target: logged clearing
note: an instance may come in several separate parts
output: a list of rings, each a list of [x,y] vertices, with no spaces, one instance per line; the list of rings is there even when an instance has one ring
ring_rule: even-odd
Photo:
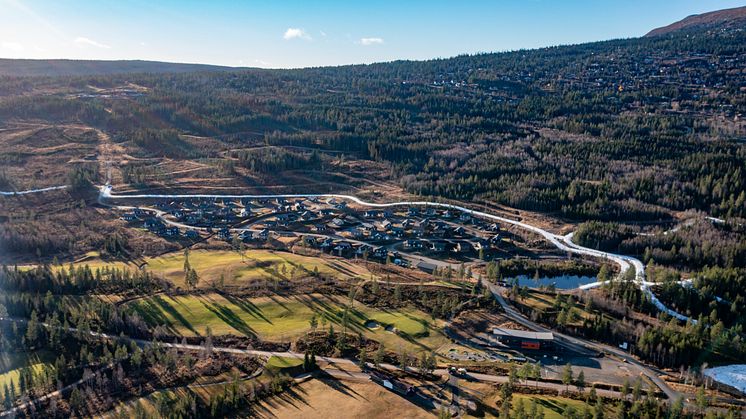
[[[380,417],[399,418],[433,418],[434,414],[416,405],[379,385],[369,382],[338,381],[331,379],[315,379],[303,383],[279,395],[260,402],[254,407],[251,413],[252,417],[269,418],[326,418],[349,417],[366,418]]]
[[[304,256],[286,252],[261,249],[256,250],[250,249],[245,252],[243,258],[238,252],[221,250],[196,250],[189,253],[189,265],[197,271],[202,286],[206,286],[223,275],[226,285],[246,285],[255,280],[290,280],[307,276],[316,272],[320,275],[341,279],[362,278],[370,278],[372,273],[363,266],[341,259]],[[173,252],[154,258],[144,258],[146,269],[180,286],[184,285],[184,265],[185,257],[182,252]],[[117,268],[138,269],[136,265],[131,263],[103,261],[94,253],[88,257],[78,261],[76,265],[87,265],[92,269],[107,267]]]
[[[366,306],[358,302],[348,308],[349,298],[314,294],[285,297],[276,296],[245,299],[214,294],[192,295],[171,297],[158,295],[130,302],[125,306],[139,313],[151,326],[164,325],[170,332],[187,336],[204,335],[206,327],[210,327],[214,335],[233,334],[255,336],[269,341],[284,340],[300,336],[311,329],[310,320],[315,315],[321,329],[333,325],[336,331],[343,331],[344,310],[348,311],[348,333],[362,333],[371,338],[385,343],[387,347],[394,349],[400,345],[412,349],[433,350],[449,341],[441,332],[443,323],[416,309],[382,310]]]

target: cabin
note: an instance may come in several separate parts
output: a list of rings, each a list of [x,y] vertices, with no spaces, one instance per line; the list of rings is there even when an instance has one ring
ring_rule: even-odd
[[[355,255],[359,257],[363,257],[371,253],[372,249],[372,247],[364,244],[358,247],[355,252]]]
[[[447,243],[442,241],[432,241],[434,242],[430,242],[430,248],[432,251],[439,252],[445,252],[447,249]]]
[[[468,253],[473,251],[474,250],[472,246],[469,242],[465,241],[460,241],[458,242],[457,242],[453,249],[454,252],[461,253]]]
[[[476,250],[483,250],[481,249],[487,250],[491,248],[491,245],[489,241],[481,238],[479,238],[475,240],[473,245]]]
[[[120,218],[125,221],[130,222],[137,220],[138,217],[133,213],[124,213]]]
[[[189,239],[198,239],[199,237],[199,233],[195,230],[187,230],[185,233],[185,237]]]
[[[330,227],[335,228],[341,228],[345,225],[345,221],[341,218],[337,218],[339,217],[335,218],[329,223]]]
[[[166,237],[178,237],[180,236],[180,232],[178,227],[167,227],[163,229],[161,234]]]
[[[404,246],[411,249],[420,249],[424,246],[423,245],[422,241],[414,239],[410,239],[405,241]]]
[[[434,264],[428,262],[420,261],[421,262],[417,263],[416,268],[420,270],[429,274],[433,274],[437,268],[438,267]]]
[[[364,218],[377,218],[380,214],[380,212],[379,211],[371,210],[365,210],[363,214]]]
[[[335,253],[339,256],[345,256],[349,254],[353,249],[351,243],[344,241],[339,241],[333,248],[333,252]]]
[[[218,231],[217,236],[218,239],[228,241],[232,239],[232,236],[230,230],[226,228],[223,228]]]
[[[247,230],[242,232],[239,235],[239,237],[242,241],[247,242],[252,241],[254,238],[254,232],[252,231]]]

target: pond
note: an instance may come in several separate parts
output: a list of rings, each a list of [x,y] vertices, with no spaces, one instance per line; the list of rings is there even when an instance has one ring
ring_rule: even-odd
[[[573,289],[585,284],[592,283],[597,281],[596,277],[590,276],[568,275],[563,275],[551,277],[541,277],[538,279],[525,275],[516,277],[519,286],[526,286],[530,288],[538,288],[541,286],[548,286],[553,284],[558,289]],[[511,283],[510,279],[507,283]]]

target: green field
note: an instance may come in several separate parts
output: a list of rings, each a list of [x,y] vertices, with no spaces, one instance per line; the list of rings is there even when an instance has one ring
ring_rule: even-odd
[[[567,417],[563,413],[570,408],[574,409],[577,415],[581,414],[586,404],[585,402],[568,398],[551,396],[535,395],[513,394],[512,407],[514,412],[519,400],[523,400],[525,411],[529,412],[532,399],[536,401],[541,411],[543,411],[545,419],[561,419]],[[612,412],[610,408],[606,406],[605,411],[605,417],[611,417]],[[588,406],[592,414],[593,410],[593,406]]]
[[[248,299],[212,294],[171,297],[165,296],[154,296],[128,303],[127,307],[139,313],[151,326],[164,325],[173,333],[190,336],[205,334],[205,328],[209,326],[215,335],[230,334],[257,336],[266,340],[285,340],[298,337],[310,330],[309,320],[316,314],[320,328],[327,328],[331,323],[337,331],[342,330],[342,320],[349,299],[316,294],[287,297],[267,297]],[[384,342],[393,349],[400,345],[430,349],[434,349],[448,341],[440,332],[440,322],[431,320],[427,314],[418,310],[380,310],[357,303],[348,312],[348,331],[355,333],[360,332],[374,339]],[[399,334],[385,330],[387,326],[398,329]],[[370,322],[376,322],[378,327],[365,327]]]
[[[268,360],[265,366],[266,369],[275,372],[279,372],[284,370],[293,369],[299,367],[304,363],[303,359],[292,357],[287,357],[271,356]]]
[[[226,285],[241,285],[256,280],[269,280],[301,278],[317,271],[320,275],[348,279],[358,277],[368,279],[372,274],[363,266],[342,259],[304,256],[286,252],[261,249],[257,250],[246,250],[243,257],[237,251],[197,250],[191,252],[189,258],[190,266],[197,271],[201,279],[201,285],[209,284],[223,275]],[[145,258],[146,269],[163,277],[181,287],[184,282],[184,253],[174,252],[155,258]],[[138,269],[137,265],[129,263],[104,261],[97,254],[92,253],[87,257],[80,260],[74,265],[88,265],[92,270],[106,266],[119,268]]]
[[[35,353],[25,354],[0,352],[0,389],[6,385],[10,386],[11,380],[17,393],[19,392],[19,379],[20,371],[29,364],[32,368],[34,373],[38,373],[47,367],[52,365],[53,359],[53,355],[47,352],[40,351]]]

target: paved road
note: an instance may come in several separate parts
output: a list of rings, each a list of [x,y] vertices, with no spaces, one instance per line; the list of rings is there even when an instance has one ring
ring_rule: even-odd
[[[582,354],[590,354],[603,352],[614,355],[626,360],[629,364],[650,379],[671,400],[678,398],[681,394],[673,389],[660,377],[656,371],[645,365],[629,354],[615,347],[574,337],[554,331],[532,321],[516,310],[503,298],[500,287],[483,279],[483,285],[489,288],[494,297],[502,307],[507,317],[516,322],[534,331],[543,332],[552,332],[555,338],[556,343],[571,350],[576,351]]]
[[[696,321],[665,306],[654,294],[650,288],[650,283],[645,281],[645,268],[642,262],[634,257],[606,252],[581,246],[572,242],[572,233],[564,236],[555,234],[533,225],[500,216],[455,205],[446,203],[426,201],[402,201],[387,203],[370,203],[352,195],[336,194],[259,194],[255,195],[217,194],[137,194],[117,195],[112,193],[112,188],[109,184],[100,188],[99,200],[102,202],[106,200],[149,199],[198,199],[202,198],[213,199],[263,199],[284,198],[288,199],[303,198],[334,198],[352,201],[362,206],[381,208],[409,206],[426,206],[458,210],[476,217],[511,224],[540,235],[560,250],[568,252],[612,261],[619,265],[620,273],[624,274],[630,268],[635,269],[635,281],[641,290],[647,294],[655,305],[661,310],[682,321]]]
[[[335,378],[361,380],[369,379],[369,375],[363,372],[350,372],[334,367],[338,365],[356,366],[357,362],[351,359],[322,356],[317,356],[316,360],[328,364],[326,371]],[[210,349],[215,352],[266,357],[275,356],[289,358],[303,359],[306,354],[289,351],[267,351],[216,346]],[[19,411],[33,403],[45,400],[60,394],[85,381],[81,379],[58,390],[18,406],[8,411],[0,412],[0,417],[10,415]],[[133,342],[142,347],[153,345],[153,341],[91,331],[84,331],[88,336],[109,340]],[[477,373],[468,373],[465,378],[476,381],[492,383],[507,383],[508,377]],[[205,346],[188,344],[161,342],[157,342],[159,346],[166,348],[174,348],[183,350],[204,351],[208,350]],[[557,383],[538,381],[531,381],[531,384],[540,388],[564,391],[565,387]],[[598,389],[598,394],[610,397],[621,397],[620,393],[614,391]],[[0,317],[0,321],[26,323],[27,319]],[[398,366],[390,364],[379,364],[382,368],[390,370],[401,370]],[[432,372],[437,375],[448,376],[448,369],[437,369]],[[82,333],[79,329],[70,327],[63,330],[72,333]],[[40,323],[41,326],[49,328],[54,327],[46,323]],[[114,365],[110,364],[103,368],[102,371]]]

